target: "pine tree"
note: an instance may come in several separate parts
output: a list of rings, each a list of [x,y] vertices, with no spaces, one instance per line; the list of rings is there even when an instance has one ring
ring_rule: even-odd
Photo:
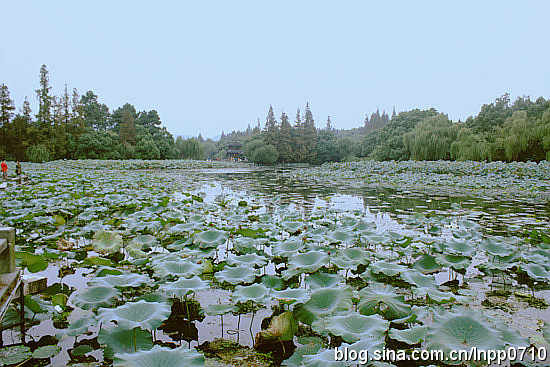
[[[331,122],[330,116],[328,116],[327,119],[327,123],[325,129],[326,130],[330,132],[334,130],[333,129]]]
[[[396,112],[395,107],[394,105],[392,114],[391,119],[393,120],[396,116]]]
[[[13,112],[15,108],[13,100],[11,100],[8,87],[4,84],[0,84],[0,128],[9,124],[13,116]]]
[[[136,131],[134,118],[132,114],[129,110],[125,110],[122,115],[122,122],[120,127],[119,138],[121,144],[128,143],[134,145],[136,141],[137,132]]]
[[[272,145],[277,148],[278,144],[278,131],[277,122],[273,110],[271,104],[266,118],[266,122],[264,130],[265,131],[264,140],[267,145]]]
[[[42,133],[48,133],[47,129],[48,130],[52,123],[52,112],[51,112],[53,97],[50,95],[51,87],[49,84],[49,76],[48,71],[46,65],[42,65],[40,72],[40,83],[39,81],[40,88],[35,91],[36,92],[39,104],[39,110],[37,116],[37,124]]]
[[[315,163],[316,157],[317,131],[315,127],[313,116],[308,103],[306,103],[304,114],[304,120],[303,124],[304,128],[303,130],[304,134],[303,140],[304,142],[305,154],[304,161],[308,163]]]
[[[279,143],[277,149],[279,153],[279,160],[283,163],[288,163],[292,162],[293,158],[293,140],[292,127],[289,122],[288,116],[282,111],[280,126],[279,131]]]
[[[298,162],[304,162],[306,155],[306,148],[304,138],[305,133],[304,132],[304,127],[303,123],[301,119],[300,109],[298,107],[297,111],[295,121],[293,128],[293,132],[292,136],[293,140],[293,157],[294,157],[293,161]]]

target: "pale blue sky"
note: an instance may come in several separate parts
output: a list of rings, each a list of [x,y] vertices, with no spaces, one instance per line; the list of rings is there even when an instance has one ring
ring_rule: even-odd
[[[257,1],[1,1],[3,38],[0,44],[0,83],[7,84],[18,109],[27,94],[35,111],[39,68],[46,63],[55,94],[61,94],[65,83],[82,93],[92,89],[111,110],[129,102],[139,110],[157,109],[165,126],[174,134],[216,136],[222,130],[244,129],[260,117],[263,125],[270,103],[279,117],[283,109],[294,121],[295,110],[309,102],[318,126],[324,126],[329,114],[336,128],[356,127],[378,107],[390,112],[394,105],[398,111],[434,107],[456,121],[478,113],[480,106],[507,92],[514,98],[524,95],[550,98],[550,1]]]

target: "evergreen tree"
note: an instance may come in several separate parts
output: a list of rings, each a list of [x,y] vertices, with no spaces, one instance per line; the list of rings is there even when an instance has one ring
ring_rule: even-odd
[[[9,124],[13,116],[13,112],[15,108],[13,100],[11,100],[8,87],[4,84],[0,84],[0,128]]]
[[[128,143],[132,145],[136,143],[136,134],[137,136],[135,125],[134,118],[132,114],[129,110],[124,110],[122,115],[122,119],[119,134],[119,139],[121,144]]]
[[[327,123],[325,127],[325,130],[328,131],[333,131],[333,129],[330,117],[329,115],[327,118]]]
[[[317,143],[317,132],[314,121],[313,116],[308,103],[307,102],[304,113],[303,132],[303,141],[305,153],[304,162],[311,163],[315,163],[317,151],[316,147]]]
[[[51,88],[49,84],[49,76],[48,71],[46,65],[42,65],[40,72],[40,77],[39,88],[34,92],[36,92],[39,104],[39,110],[37,116],[37,124],[42,134],[48,135],[52,122],[52,114],[51,110],[53,98],[50,94]]]
[[[391,119],[394,119],[396,116],[396,111],[394,106],[393,109]]]
[[[279,153],[279,160],[283,163],[289,163],[293,161],[293,142],[292,127],[289,122],[288,116],[282,111],[279,132],[278,146],[276,147]]]
[[[265,134],[264,135],[264,139],[267,144],[277,147],[278,145],[278,131],[277,122],[273,110],[271,104],[266,118],[266,122],[264,130]]]
[[[98,102],[98,96],[91,91],[89,91],[81,97],[80,104],[82,105],[82,109],[84,117],[86,127],[91,127],[96,130],[101,131],[106,131],[113,126],[110,119],[109,111],[108,107],[104,104]],[[133,110],[134,118],[135,120],[135,110],[132,105],[131,107]],[[122,116],[120,113],[120,119]]]

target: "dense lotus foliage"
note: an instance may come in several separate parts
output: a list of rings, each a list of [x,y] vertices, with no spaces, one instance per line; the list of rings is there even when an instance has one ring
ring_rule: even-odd
[[[550,348],[547,305],[550,276],[550,233],[536,229],[507,236],[495,236],[477,223],[455,215],[415,215],[403,217],[399,222],[367,211],[317,207],[308,212],[256,194],[223,191],[213,198],[200,190],[189,170],[225,169],[236,166],[224,163],[173,161],[72,161],[25,165],[30,181],[20,186],[10,186],[0,193],[0,224],[17,227],[16,259],[26,274],[48,275],[48,290],[25,299],[26,316],[33,325],[53,320],[54,335],[41,347],[0,348],[0,364],[18,364],[26,360],[42,361],[58,357],[64,363],[112,364],[116,366],[201,366],[213,356],[181,342],[197,340],[205,319],[218,322],[223,336],[224,322],[238,319],[239,333],[249,329],[258,312],[268,316],[254,339],[257,348],[268,346],[280,354],[278,362],[286,366],[349,366],[358,362],[335,362],[333,347],[373,351],[384,347],[410,352],[416,348],[454,349],[472,347],[504,349],[510,346]],[[463,188],[506,189],[512,186],[529,193],[548,192],[548,163],[524,164],[433,162],[358,162],[302,169],[296,174],[341,180],[363,180],[391,184],[409,182]],[[516,312],[530,312],[537,325],[526,331],[510,321]],[[18,312],[10,308],[3,322],[16,319]],[[400,362],[371,365],[401,366]],[[436,365],[435,360],[418,365]],[[250,319],[250,326],[240,320]]]

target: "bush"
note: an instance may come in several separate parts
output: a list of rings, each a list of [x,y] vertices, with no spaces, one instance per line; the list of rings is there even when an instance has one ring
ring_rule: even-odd
[[[272,165],[277,161],[279,154],[274,146],[269,144],[260,147],[254,150],[251,159],[253,163],[265,165]]]
[[[38,144],[36,145],[30,146],[26,151],[26,157],[29,161],[37,163],[45,162],[50,160],[50,153],[47,147],[42,144]]]

